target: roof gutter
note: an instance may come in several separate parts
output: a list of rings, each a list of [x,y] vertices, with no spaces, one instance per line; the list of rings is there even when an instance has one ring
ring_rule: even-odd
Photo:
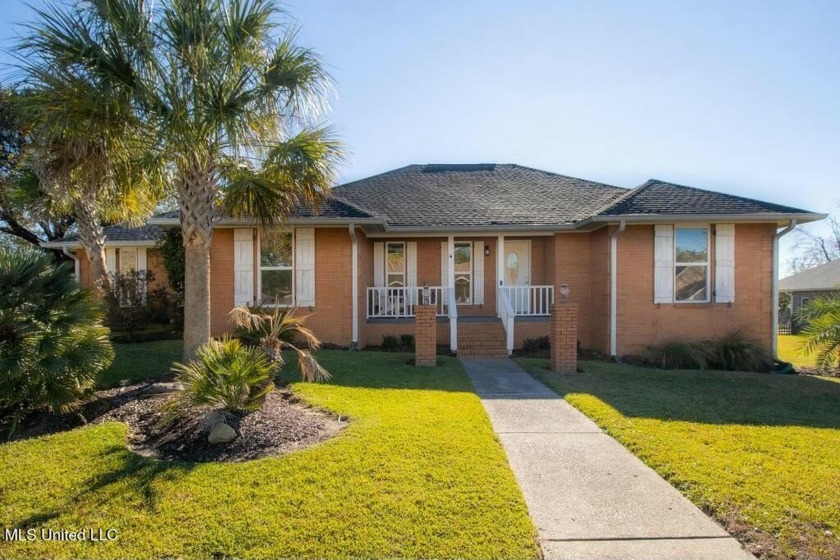
[[[291,218],[278,225],[303,226],[337,226],[367,224],[376,225],[384,225],[385,221],[378,218],[364,218],[349,220],[346,218],[315,218],[311,219],[303,218]],[[246,226],[250,227],[261,224],[260,220],[252,218],[243,219],[223,218],[214,222],[214,226],[226,226],[231,227]],[[155,225],[167,227],[174,227],[180,225],[180,219],[167,217],[152,217],[146,222],[150,225]]]
[[[774,237],[772,259],[772,276],[771,281],[772,305],[771,353],[774,358],[780,361],[777,354],[778,350],[778,326],[779,318],[778,314],[779,294],[779,281],[778,277],[779,271],[779,240],[784,236],[791,232],[797,225],[797,219],[792,219],[784,229],[776,233]]]
[[[626,223],[623,219],[619,225],[618,229],[611,234],[610,239],[610,323],[609,327],[610,337],[610,354],[614,361],[617,357],[617,247],[617,238],[626,228]]]
[[[155,241],[108,241],[106,238],[106,245],[109,247],[134,247],[143,248],[141,247],[151,248],[155,246]],[[77,241],[54,241],[42,243],[40,246],[45,248],[56,249],[79,249],[83,248],[82,244]]]
[[[800,224],[825,219],[828,214],[812,213],[793,214],[787,213],[761,213],[757,214],[659,214],[655,215],[645,214],[634,214],[610,216],[594,216],[581,221],[576,226],[581,227],[597,223],[614,223],[618,220],[625,221],[630,224],[636,224],[643,223],[647,224],[658,223],[690,222],[695,221],[724,223],[766,223],[771,222],[784,223],[792,220]]]

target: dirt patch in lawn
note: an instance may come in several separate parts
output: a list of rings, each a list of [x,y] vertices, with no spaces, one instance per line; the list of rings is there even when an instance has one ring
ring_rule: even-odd
[[[135,452],[154,459],[194,462],[222,461],[236,462],[283,454],[310,446],[335,436],[349,424],[347,419],[304,405],[288,389],[276,389],[268,394],[262,407],[250,413],[226,415],[225,422],[237,432],[237,438],[228,443],[210,444],[208,440],[209,428],[201,411],[176,421],[165,429],[160,426],[161,405],[171,397],[172,383],[141,383],[141,384],[97,392],[94,397],[83,404],[75,414],[55,415],[44,413],[30,415],[21,422],[12,439],[25,439],[76,428],[88,423],[96,424],[109,421],[120,421],[128,424],[128,445]]]

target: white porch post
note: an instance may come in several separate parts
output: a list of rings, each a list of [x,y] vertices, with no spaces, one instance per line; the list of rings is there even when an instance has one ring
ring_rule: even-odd
[[[455,246],[454,243],[454,236],[450,235],[448,238],[448,279],[447,283],[451,291],[449,296],[450,334],[450,348],[452,352],[457,352],[457,318],[456,299],[454,295],[455,286],[454,255]]]
[[[500,289],[504,284],[504,236],[500,235],[497,238],[497,257],[496,276],[497,280],[496,284],[497,300],[497,316],[501,316],[501,312],[499,308],[499,293]]]

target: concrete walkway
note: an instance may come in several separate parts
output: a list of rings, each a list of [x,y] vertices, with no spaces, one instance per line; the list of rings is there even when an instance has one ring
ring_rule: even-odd
[[[525,372],[509,359],[462,359],[463,363],[501,441],[525,498],[531,516],[538,529],[538,536],[545,558],[652,559],[753,559],[740,544],[658,475],[554,392]]]

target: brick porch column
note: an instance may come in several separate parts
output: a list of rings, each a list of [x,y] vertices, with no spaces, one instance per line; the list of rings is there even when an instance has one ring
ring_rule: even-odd
[[[577,369],[577,329],[578,303],[560,303],[551,305],[550,309],[551,315],[551,334],[550,355],[552,371],[560,373],[575,373]]]
[[[437,338],[436,333],[437,329],[436,314],[437,309],[435,305],[415,305],[415,365],[428,367],[436,365]]]

